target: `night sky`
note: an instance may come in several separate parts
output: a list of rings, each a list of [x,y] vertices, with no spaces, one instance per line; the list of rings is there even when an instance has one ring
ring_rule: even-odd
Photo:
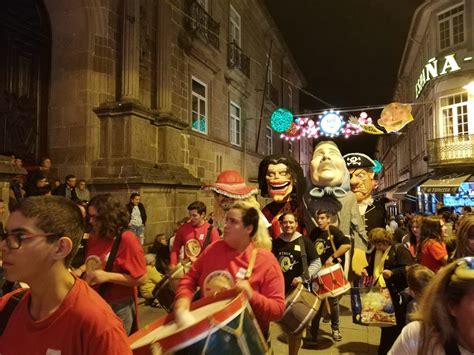
[[[423,1],[418,0],[264,0],[283,35],[296,61],[303,72],[308,82],[307,90],[335,107],[344,107],[384,105],[391,102],[396,81],[399,64],[402,56],[411,20],[415,10]],[[337,140],[343,153],[357,151],[373,155],[375,150],[376,138],[365,134],[360,136]],[[301,107],[313,110],[328,108],[315,99],[300,93]],[[381,110],[370,113],[374,121],[379,118]]]

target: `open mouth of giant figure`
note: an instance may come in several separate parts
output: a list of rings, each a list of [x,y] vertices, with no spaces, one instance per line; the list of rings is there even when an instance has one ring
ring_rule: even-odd
[[[283,180],[285,181],[278,180],[280,181],[269,181],[267,182],[269,193],[271,197],[277,200],[282,200],[291,193],[292,189],[292,181],[290,180]]]

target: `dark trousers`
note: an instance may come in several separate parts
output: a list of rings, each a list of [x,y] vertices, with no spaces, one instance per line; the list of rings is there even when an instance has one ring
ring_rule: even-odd
[[[331,326],[332,330],[339,330],[339,297],[328,297],[327,299],[329,303],[331,315]],[[310,333],[312,338],[317,339],[319,328],[321,316],[323,311],[326,307],[326,300],[323,300],[319,309],[312,321],[310,329]]]

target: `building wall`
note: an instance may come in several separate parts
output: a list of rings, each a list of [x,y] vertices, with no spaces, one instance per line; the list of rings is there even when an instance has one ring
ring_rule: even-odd
[[[407,172],[409,178],[420,176],[431,171],[435,173],[473,173],[472,163],[474,156],[474,93],[463,87],[474,80],[474,38],[473,34],[474,18],[474,5],[473,1],[451,0],[439,0],[423,3],[415,13],[407,40],[399,71],[398,81],[394,95],[394,101],[412,103],[412,113],[415,120],[400,131],[401,135],[396,139],[392,137],[383,137],[378,144],[382,156],[397,155],[396,167],[389,168],[383,177],[385,189],[401,180]],[[459,134],[454,130],[450,132],[443,128],[445,118],[441,106],[443,97],[463,93],[468,97],[466,102],[468,131]],[[456,44],[453,36],[450,43],[445,49],[441,44],[440,24],[444,19],[439,15],[458,8],[463,5],[463,40]],[[453,55],[456,64],[445,67],[446,57]],[[436,60],[437,68],[433,69],[433,65],[430,61]],[[389,165],[389,157],[383,162],[384,166]],[[451,35],[456,32],[450,27]],[[417,91],[416,86],[421,84]]]
[[[48,129],[48,151],[61,177],[71,173],[90,181],[93,192],[112,192],[125,202],[132,191],[139,191],[151,216],[146,236],[149,242],[156,232],[170,232],[175,222],[186,214],[186,206],[195,199],[202,199],[212,207],[212,198],[199,191],[200,185],[214,181],[221,169],[237,169],[248,179],[256,179],[259,161],[267,152],[265,133],[270,113],[278,106],[289,106],[288,85],[279,75],[300,86],[304,85],[304,79],[267,10],[261,0],[229,1],[208,0],[207,14],[219,24],[219,47],[215,48],[206,38],[188,27],[190,1],[116,0],[69,2],[54,0],[43,0],[51,22],[52,42],[51,80]],[[241,49],[250,59],[250,73],[248,77],[241,70],[228,67],[229,12],[231,4],[241,17]],[[192,76],[205,83],[208,90],[208,131],[205,135],[191,129],[191,90]],[[229,104],[231,100],[240,106],[243,129],[241,146],[230,144]],[[273,87],[278,91],[277,104],[262,98],[265,81],[265,65],[272,40]],[[292,154],[303,162],[307,162],[310,149],[294,141]],[[273,133],[273,153],[288,153],[288,143],[284,143]],[[298,89],[292,86],[292,110],[299,111]],[[257,133],[260,127],[261,132],[257,150]]]

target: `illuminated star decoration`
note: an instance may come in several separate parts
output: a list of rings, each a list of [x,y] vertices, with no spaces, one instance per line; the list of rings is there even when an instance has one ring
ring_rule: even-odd
[[[351,122],[346,122],[342,116],[337,112],[332,110],[323,112],[324,113],[318,116],[319,120],[315,122],[315,121],[307,117],[302,117],[296,118],[294,123],[290,128],[280,135],[282,139],[294,141],[303,138],[301,137],[313,138],[317,138],[321,136],[334,137],[342,135],[346,138],[352,135],[361,133],[362,131],[360,126]]]

